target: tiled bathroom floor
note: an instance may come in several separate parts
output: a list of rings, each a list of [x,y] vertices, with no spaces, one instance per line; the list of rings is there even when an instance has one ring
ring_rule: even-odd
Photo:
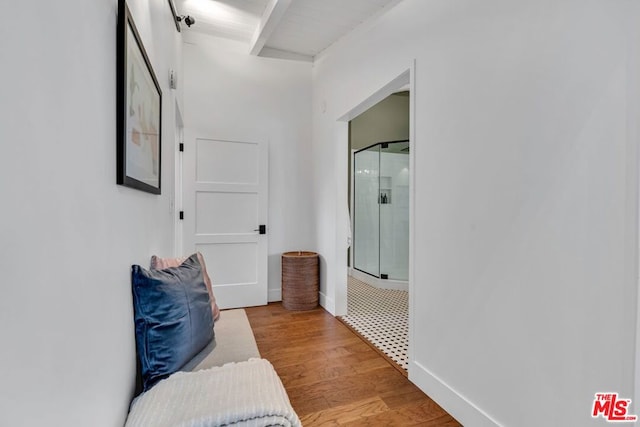
[[[349,325],[406,371],[408,364],[408,291],[380,289],[369,285],[350,276],[348,282],[348,315],[340,317],[342,321]]]

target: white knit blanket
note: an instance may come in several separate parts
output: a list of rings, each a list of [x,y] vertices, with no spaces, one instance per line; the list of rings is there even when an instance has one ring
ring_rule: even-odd
[[[272,365],[266,359],[251,359],[245,362],[230,363],[223,366],[192,372],[178,372],[163,380],[134,400],[125,427],[164,427],[257,426],[301,426],[300,421],[290,404],[286,391]]]

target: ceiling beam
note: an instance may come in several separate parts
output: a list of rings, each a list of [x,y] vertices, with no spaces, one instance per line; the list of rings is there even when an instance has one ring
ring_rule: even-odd
[[[281,19],[293,0],[272,0],[268,3],[259,25],[256,29],[250,45],[250,54],[255,56],[259,55],[270,36],[277,27]]]

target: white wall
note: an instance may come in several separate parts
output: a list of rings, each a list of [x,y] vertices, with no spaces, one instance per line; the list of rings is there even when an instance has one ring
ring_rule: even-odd
[[[195,137],[224,138],[236,139],[241,138],[257,139],[269,142],[269,207],[268,211],[269,261],[269,301],[281,300],[281,255],[284,251],[313,249],[314,213],[312,209],[310,148],[311,142],[311,63],[290,61],[249,56],[247,44],[186,31],[184,48],[185,130]]]
[[[594,393],[607,389],[635,399],[635,413],[639,413],[640,396],[633,396],[637,300],[636,218],[637,190],[638,81],[640,77],[638,59],[637,1],[563,0],[524,1],[405,0],[383,17],[326,51],[314,64],[313,132],[318,247],[327,260],[321,286],[327,309],[340,312],[344,281],[342,193],[346,191],[344,124],[336,120],[410,67],[414,59],[415,135],[414,256],[412,292],[412,355],[410,377],[465,425],[556,426],[599,425],[589,416]]]
[[[0,54],[3,60],[0,96],[0,143],[3,149],[0,158],[0,263],[2,295],[0,299],[0,426],[122,426],[135,385],[135,344],[129,267],[134,263],[148,264],[150,254],[173,252],[170,198],[173,191],[173,137],[175,95],[167,86],[168,68],[180,66],[180,39],[174,27],[167,1],[128,0],[163,91],[162,196],[157,196],[116,185],[116,0],[74,0],[63,2],[17,2],[11,6],[11,17],[0,27]]]

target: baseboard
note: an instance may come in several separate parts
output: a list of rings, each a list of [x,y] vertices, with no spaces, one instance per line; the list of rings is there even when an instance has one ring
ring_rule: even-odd
[[[281,301],[282,299],[282,292],[281,288],[277,289],[269,289],[268,292],[268,302],[274,302]]]
[[[335,306],[335,301],[322,292],[319,292],[319,303],[324,309],[330,313],[335,316],[336,307]]]
[[[440,379],[419,363],[412,361],[409,368],[409,379],[458,421],[463,425],[483,427],[500,427],[500,424],[471,402],[450,387]]]

